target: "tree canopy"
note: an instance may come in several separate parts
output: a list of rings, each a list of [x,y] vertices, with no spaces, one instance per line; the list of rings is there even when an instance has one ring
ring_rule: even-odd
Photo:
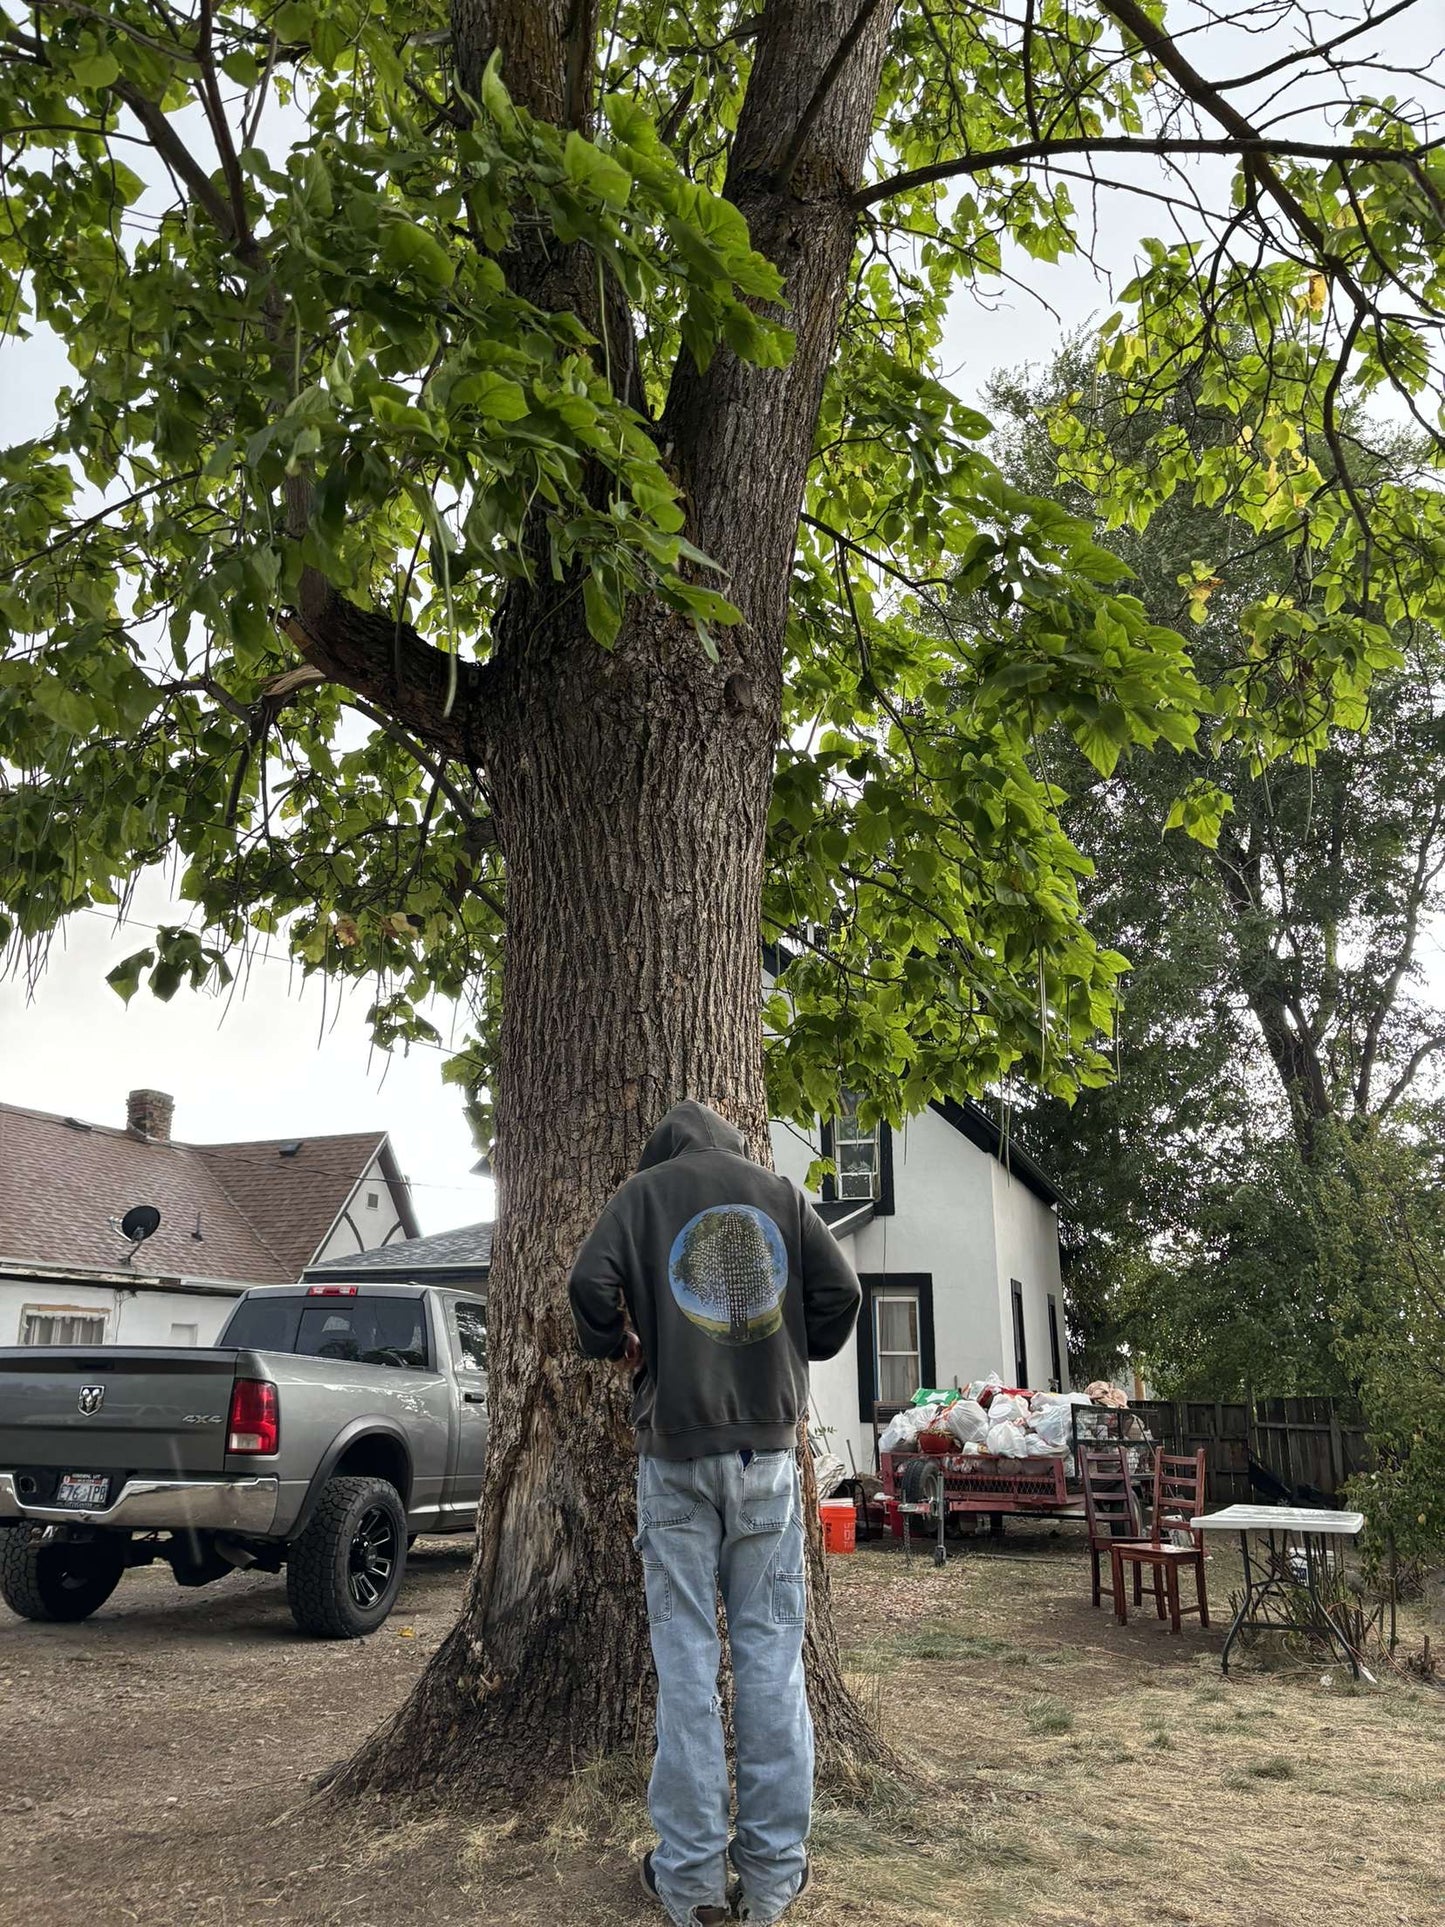
[[[116,973],[121,992],[214,980],[258,933],[278,932],[307,968],[378,981],[372,1020],[385,1043],[420,1035],[426,993],[469,995],[477,1033],[453,1069],[477,1099],[494,1081],[500,1210],[489,1289],[491,1439],[475,1566],[463,1619],[346,1785],[516,1786],[634,1740],[646,1709],[645,1629],[630,1562],[624,1397],[574,1360],[563,1281],[582,1234],[669,1102],[702,1096],[766,1139],[758,939],[783,935],[797,954],[771,999],[771,1105],[788,1116],[832,1110],[841,1079],[868,1118],[1015,1075],[1065,1100],[1102,1081],[1124,959],[1089,934],[1047,745],[1063,734],[1102,776],[1154,745],[1237,744],[1252,766],[1317,755],[1397,659],[1399,627],[1439,613],[1445,522],[1436,482],[1445,176],[1431,69],[1401,52],[1431,0],[1364,1],[1343,21],[1304,0],[1253,0],[1224,20],[1198,0],[702,0],[684,15],[653,0],[420,0],[220,6],[213,0],[0,0],[0,310],[7,330],[50,327],[73,365],[50,432],[0,458],[0,937],[34,944],[75,908],[120,900],[144,867],[175,857],[184,916]],[[956,301],[1093,249],[1092,209],[1119,188],[1148,223],[1105,352],[1138,437],[1101,435],[1083,410],[1060,415],[1055,442],[1097,508],[1085,519],[1012,484],[983,446],[988,424],[943,378]],[[1211,686],[1097,531],[1147,520],[1178,494],[1229,509],[1307,583],[1242,607],[1240,660]],[[879,1746],[844,1689],[815,1540],[809,1682],[822,1762],[855,1764]],[[1430,454],[1406,474],[1355,443],[1361,398],[1415,422]],[[1177,799],[1184,829],[1211,843],[1227,800],[1209,776]],[[1234,431],[1194,444],[1166,404],[1185,388]],[[965,628],[936,618],[942,584],[980,612]]]
[[[120,991],[213,979],[256,934],[282,928],[304,966],[379,980],[372,1020],[383,1043],[423,1034],[429,992],[473,998],[478,1032],[456,1075],[481,1085],[495,1056],[495,986],[507,882],[488,808],[486,697],[497,626],[517,588],[553,579],[604,651],[644,600],[685,614],[703,650],[735,675],[736,588],[689,539],[690,497],[668,447],[681,370],[779,368],[796,352],[787,245],[759,252],[729,160],[760,47],[782,28],[742,6],[619,4],[560,91],[522,104],[510,94],[504,8],[471,31],[443,6],[54,4],[0,12],[0,300],[8,330],[54,329],[75,369],[50,434],[1,457],[0,934],[31,941],[78,907],[119,901],[140,868],[176,853],[186,915],[116,973]],[[1191,6],[1103,0],[884,6],[863,0],[842,23],[798,9],[792,59],[817,66],[762,183],[810,207],[844,198],[858,239],[821,391],[794,574],[764,929],[802,950],[775,1005],[774,1102],[790,1114],[827,1108],[839,1079],[890,1113],[1018,1071],[1064,1098],[1103,1080],[1122,959],[1080,920],[1077,853],[1040,742],[1061,729],[1104,776],[1135,746],[1196,746],[1201,722],[1257,768],[1362,718],[1370,676],[1397,660],[1397,626],[1439,611],[1445,527],[1435,480],[1445,181],[1430,85],[1390,56],[1411,0],[1334,23],[1302,3],[1273,9],[1258,46]],[[1081,517],[1015,484],[982,448],[987,422],[941,379],[941,338],[950,302],[1090,247],[1088,208],[1114,186],[1157,228],[1103,333],[1117,405],[1145,427],[1122,442],[1079,409],[1055,423],[1059,453],[1097,508]],[[1098,534],[1184,498],[1221,507],[1282,566],[1232,611],[1244,647],[1213,683]],[[809,138],[863,38],[888,28],[864,180],[813,179]],[[1410,472],[1370,458],[1354,401],[1387,395],[1429,446]],[[1218,842],[1221,784],[1205,774],[1177,799],[1184,826]],[[597,289],[588,313],[549,285],[549,261],[582,249]],[[968,588],[980,621],[944,630],[929,615],[942,580]],[[1184,388],[1224,426],[1202,446],[1163,402]]]
[[[1074,1334],[1099,1365],[1126,1336],[1162,1381],[1195,1390],[1253,1382],[1261,1390],[1325,1390],[1342,1373],[1304,1254],[1312,1164],[1332,1174],[1339,1129],[1357,1136],[1383,1124],[1437,1131],[1445,1019],[1425,992],[1421,963],[1445,897],[1440,633],[1427,622],[1400,623],[1394,632],[1400,665],[1375,674],[1360,729],[1336,726],[1308,760],[1264,764],[1207,716],[1192,747],[1128,759],[1104,776],[1066,739],[1050,745],[1063,829],[1095,866],[1080,888],[1086,923],[1132,963],[1115,1036],[1115,1079],[1070,1107],[1048,1100],[1021,1106],[1018,1128],[1072,1201]],[[1258,541],[1229,501],[1212,506],[1178,494],[1137,531],[1126,524],[1098,535],[1131,566],[1135,587],[1153,616],[1188,628],[1194,667],[1206,691],[1219,691],[1249,658],[1248,612],[1270,597],[1290,597],[1310,619],[1321,609],[1288,548]],[[1113,377],[1096,373],[1094,342],[1082,336],[1043,374],[1001,377],[989,389],[1001,463],[1013,483],[1083,515],[1093,506],[1049,432],[1069,410],[1119,448],[1142,443],[1156,424],[1124,409]],[[1198,454],[1234,432],[1230,420],[1184,388],[1170,399],[1169,412]],[[1352,434],[1400,474],[1418,466],[1418,438],[1351,423]],[[1195,798],[1222,793],[1228,806],[1200,835],[1185,833]],[[950,618],[967,625],[971,604],[959,597]]]

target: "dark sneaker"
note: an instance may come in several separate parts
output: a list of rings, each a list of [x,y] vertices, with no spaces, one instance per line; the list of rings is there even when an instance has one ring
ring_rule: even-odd
[[[640,1858],[638,1871],[640,1883],[645,1894],[649,1897],[661,1903],[661,1896],[657,1886],[652,1864],[654,1854],[649,1850]]]

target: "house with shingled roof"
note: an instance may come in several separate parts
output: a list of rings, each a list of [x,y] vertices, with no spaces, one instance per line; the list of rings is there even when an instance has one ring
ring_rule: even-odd
[[[201,1145],[172,1137],[173,1101],[165,1092],[132,1091],[123,1129],[0,1103],[0,1344],[206,1344],[213,1342],[236,1296],[253,1285],[293,1283],[313,1264],[415,1238],[419,1232],[407,1184],[384,1131]],[[127,1215],[132,1232],[158,1221],[144,1238],[126,1234]]]

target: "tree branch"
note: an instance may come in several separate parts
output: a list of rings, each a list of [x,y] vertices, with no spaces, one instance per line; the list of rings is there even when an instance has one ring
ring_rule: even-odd
[[[142,125],[155,151],[184,184],[197,204],[205,211],[224,238],[235,246],[239,238],[232,209],[200,164],[174,131],[165,113],[132,82],[123,78],[114,83],[112,90],[131,110]]]
[[[1445,1050],[1445,1034],[1431,1036],[1418,1047],[1380,1105],[1376,1115],[1380,1117],[1388,1116],[1399,1101],[1403,1097],[1419,1071],[1430,1056],[1441,1050]]]
[[[780,193],[788,189],[816,122],[842,69],[879,5],[881,0],[860,0],[860,4],[851,24],[834,50],[796,126],[775,178],[774,189]]]
[[[1443,144],[1438,141],[1407,149],[1273,139],[1250,132],[1247,137],[1083,136],[1034,140],[915,168],[861,188],[852,198],[851,205],[860,210],[925,185],[1056,156],[1118,154],[1156,157],[1217,155],[1221,156],[1312,159],[1337,164],[1353,161],[1411,165]],[[1290,195],[1290,206],[1306,224],[1309,218]]]
[[[492,741],[489,697],[494,678],[487,666],[459,660],[427,643],[410,625],[350,603],[313,570],[304,573],[299,609],[282,617],[281,627],[309,665],[391,718],[444,758],[475,768],[487,762]]]
[[[1293,66],[1315,59],[1323,59],[1339,47],[1382,25],[1394,17],[1418,4],[1418,0],[1396,0],[1393,5],[1363,21],[1358,22],[1327,40],[1297,49],[1250,73],[1215,83],[1219,92],[1231,91],[1253,85]]]
[[[1374,1004],[1365,1033],[1355,1094],[1356,1110],[1362,1114],[1368,1114],[1370,1086],[1384,1025],[1413,961],[1421,911],[1425,906],[1431,884],[1440,873],[1439,862],[1431,870],[1430,861],[1445,818],[1445,804],[1437,794],[1417,855],[1414,875],[1406,902],[1406,916],[1400,946],[1391,969]]]

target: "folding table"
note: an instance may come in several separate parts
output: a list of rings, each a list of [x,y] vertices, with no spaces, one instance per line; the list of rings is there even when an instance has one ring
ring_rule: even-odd
[[[1267,1627],[1315,1633],[1344,1658],[1358,1677],[1360,1662],[1334,1620],[1327,1588],[1338,1582],[1343,1569],[1343,1543],[1358,1536],[1364,1525],[1364,1515],[1356,1511],[1237,1504],[1192,1519],[1192,1528],[1205,1533],[1238,1533],[1244,1573],[1244,1593],[1225,1640],[1221,1668],[1227,1675],[1231,1648],[1243,1628]]]

